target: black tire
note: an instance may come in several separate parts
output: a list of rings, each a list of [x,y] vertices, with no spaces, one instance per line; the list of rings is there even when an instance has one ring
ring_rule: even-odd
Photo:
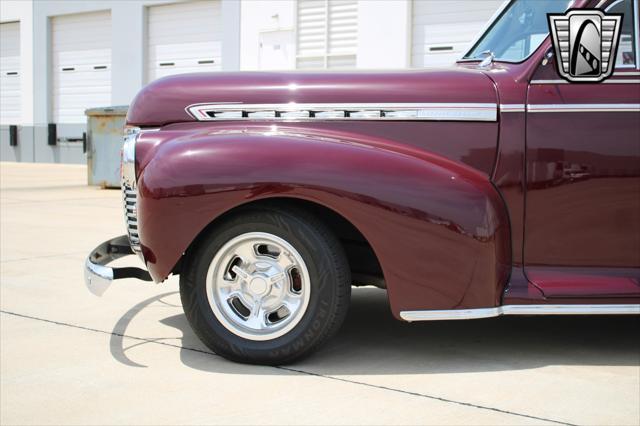
[[[314,216],[301,209],[282,209],[274,206],[241,211],[224,219],[200,238],[186,254],[180,277],[180,291],[183,308],[190,325],[202,342],[217,354],[235,362],[269,365],[287,364],[306,356],[327,341],[340,327],[346,315],[350,301],[351,281],[349,266],[342,246],[330,230]],[[274,339],[259,341],[246,339],[235,334],[218,321],[209,304],[206,292],[206,275],[213,258],[226,242],[237,236],[249,232],[266,232],[284,239],[300,253],[308,269],[311,289],[309,303],[299,323],[287,333]]]

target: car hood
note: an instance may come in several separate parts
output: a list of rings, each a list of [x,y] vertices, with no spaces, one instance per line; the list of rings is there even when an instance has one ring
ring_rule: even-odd
[[[141,90],[132,102],[127,115],[127,124],[139,126],[161,126],[172,123],[198,121],[185,110],[190,105],[204,103],[265,104],[278,104],[301,103],[305,104],[348,103],[468,103],[496,104],[497,96],[493,82],[480,71],[458,67],[443,69],[399,71],[393,72],[248,72],[184,74],[162,78],[151,83]]]

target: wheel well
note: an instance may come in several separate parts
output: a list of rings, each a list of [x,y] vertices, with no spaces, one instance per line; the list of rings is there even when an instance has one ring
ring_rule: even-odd
[[[292,198],[271,198],[262,200],[253,201],[234,208],[215,219],[196,237],[187,250],[194,246],[199,239],[217,225],[222,220],[249,208],[253,209],[278,207],[283,209],[292,208],[302,209],[313,215],[332,231],[339,240],[345,250],[351,271],[353,284],[357,286],[368,285],[373,285],[380,288],[386,288],[382,270],[379,262],[371,245],[357,228],[341,215],[326,207],[310,201]],[[174,274],[179,274],[182,260],[173,269]]]

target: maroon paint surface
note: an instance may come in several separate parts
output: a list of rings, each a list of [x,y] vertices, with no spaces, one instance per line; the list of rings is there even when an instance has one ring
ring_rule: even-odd
[[[636,112],[602,112],[533,113],[528,115],[526,145],[527,189],[525,247],[525,269],[529,278],[548,298],[587,296],[640,296],[640,114]],[[605,84],[557,84],[531,85],[528,90],[528,102],[531,106],[554,104],[640,104],[640,83],[614,84],[610,82],[640,78],[632,69],[621,69]],[[537,70],[532,79],[558,79],[554,62]]]
[[[640,113],[554,113],[500,112],[497,122],[411,121],[286,122],[197,122],[184,111],[187,105],[206,102],[273,103],[443,103],[556,104],[639,103],[639,84],[569,84],[529,85],[531,79],[558,79],[553,64],[540,65],[551,44],[548,38],[528,60],[520,64],[495,63],[490,69],[479,69],[476,63],[462,63],[450,69],[378,73],[217,73],[168,77],[150,84],[137,96],[128,113],[128,124],[162,129],[142,134],[136,149],[139,193],[139,229],[148,269],[157,281],[165,279],[196,236],[214,219],[240,205],[265,198],[297,198],[321,204],[347,218],[366,237],[381,263],[394,316],[402,310],[476,308],[518,303],[634,303],[640,298]],[[613,79],[632,78],[617,74]]]
[[[154,81],[140,91],[128,109],[127,122],[132,125],[157,126],[181,122],[196,121],[184,110],[187,106],[199,103],[237,103],[241,104],[304,103],[427,103],[432,102],[455,103],[495,103],[496,96],[492,81],[480,72],[464,69],[388,72],[257,72],[199,73],[171,76]]]
[[[180,125],[167,132],[169,139],[159,144],[151,138],[166,132],[146,133],[140,143],[152,150],[141,158],[139,184],[139,228],[148,269],[157,281],[164,278],[196,235],[216,217],[232,208],[254,200],[277,197],[299,198],[321,204],[348,218],[371,244],[382,266],[394,313],[431,306],[442,309],[461,307],[497,306],[510,266],[509,232],[506,211],[498,193],[484,174],[469,167],[413,147],[388,140],[326,130],[319,135],[319,129],[304,129],[293,124],[278,126],[276,131],[269,125],[242,125],[230,123],[226,125],[206,125],[195,131]]]

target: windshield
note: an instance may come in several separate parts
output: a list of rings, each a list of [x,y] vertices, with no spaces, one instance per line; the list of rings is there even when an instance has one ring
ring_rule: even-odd
[[[484,51],[491,51],[497,61],[520,62],[524,60],[536,50],[549,33],[547,18],[547,13],[563,13],[573,1],[561,0],[515,0],[509,4],[488,30],[472,48],[463,59],[480,59]]]

